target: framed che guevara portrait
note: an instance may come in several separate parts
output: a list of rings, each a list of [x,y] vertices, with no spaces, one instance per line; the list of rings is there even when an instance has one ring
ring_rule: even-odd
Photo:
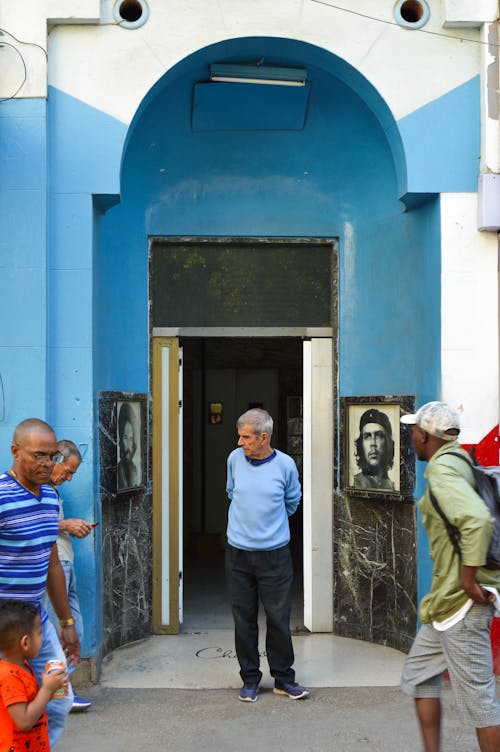
[[[411,442],[411,431],[399,421],[403,414],[414,412],[414,396],[377,395],[379,396],[347,397],[341,399],[341,483],[343,490],[351,496],[400,500],[412,498],[415,478],[415,462]]]

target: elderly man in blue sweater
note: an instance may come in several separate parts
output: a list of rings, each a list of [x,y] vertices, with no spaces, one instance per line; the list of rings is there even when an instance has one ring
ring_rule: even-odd
[[[291,592],[293,577],[292,561],[289,547],[290,533],[288,517],[296,511],[302,495],[296,465],[291,457],[270,446],[273,422],[267,411],[257,408],[246,412],[237,420],[238,446],[229,456],[227,462],[227,493],[231,502],[228,515],[226,558],[226,572],[235,626],[235,644],[243,685],[238,698],[246,702],[256,702],[262,674],[259,667],[258,630],[258,609],[259,595],[265,610],[267,622],[266,641],[266,652],[271,674],[275,681],[274,692],[295,699],[308,697],[308,691],[296,682],[293,668],[294,656],[290,628]]]

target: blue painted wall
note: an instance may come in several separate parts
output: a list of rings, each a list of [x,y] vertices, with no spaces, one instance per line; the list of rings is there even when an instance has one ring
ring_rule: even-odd
[[[94,371],[95,270],[94,259],[98,246],[95,229],[96,213],[94,194],[118,192],[119,165],[126,128],[123,124],[50,87],[48,100],[49,206],[47,269],[49,295],[47,310],[47,419],[55,428],[58,438],[69,438],[77,443],[83,456],[82,465],[71,483],[66,483],[61,489],[66,517],[79,517],[89,521],[100,520],[96,425]],[[101,531],[98,526],[85,540],[73,540],[79,592],[85,628],[82,655],[96,655],[101,640],[102,626],[101,584]]]
[[[94,519],[92,438],[93,426],[91,405],[92,383],[91,320],[89,303],[93,294],[88,284],[92,252],[90,196],[57,196],[50,193],[49,176],[54,174],[50,157],[49,117],[46,99],[27,99],[2,102],[0,108],[0,203],[1,210],[0,265],[2,270],[3,290],[0,302],[0,466],[2,470],[11,466],[10,446],[15,425],[27,417],[39,417],[53,425],[59,438],[71,438],[79,444],[85,459],[74,483],[63,488],[66,515]],[[84,655],[95,654],[98,637],[95,622],[96,605],[95,597],[96,543],[92,534],[88,540],[74,542],[75,553],[80,572],[79,585],[87,630],[83,651]]]
[[[481,148],[480,137],[480,79],[478,75],[469,81],[400,120],[398,126],[404,143],[407,162],[408,185],[406,189],[410,192],[439,192],[476,191],[479,173]]]
[[[99,350],[99,388],[148,391],[147,235],[339,236],[340,242],[340,280],[339,383],[341,396],[380,393],[416,393],[418,403],[439,395],[440,351],[440,232],[439,199],[435,199],[406,214],[398,198],[403,167],[394,165],[394,151],[379,120],[354,91],[332,74],[307,65],[312,84],[305,126],[302,131],[238,130],[195,132],[191,129],[192,85],[204,77],[203,66],[160,83],[156,97],[151,97],[131,129],[122,166],[122,201],[101,220],[99,277],[116,282],[100,302],[102,346]],[[419,578],[421,593],[427,588],[430,571],[425,541],[420,549]],[[465,189],[469,187],[471,167],[455,183]],[[121,301],[127,299],[125,319]],[[246,87],[251,101],[253,87]],[[130,351],[141,355],[130,359]]]
[[[11,100],[0,103],[0,266],[2,274],[2,293],[0,299],[0,466],[2,470],[11,466],[10,447],[14,428],[22,420],[28,417],[47,418],[46,391],[46,340],[47,332],[46,309],[47,297],[46,238],[47,216],[47,155],[46,138],[47,128],[46,101],[42,99]]]
[[[192,84],[202,78],[205,69],[193,70],[165,85],[135,123],[122,164],[122,201],[102,219],[100,278],[115,281],[100,308],[102,339],[99,376],[101,389],[147,390],[148,381],[146,285],[147,281],[147,235],[339,236],[340,240],[340,394],[436,392],[439,369],[439,209],[436,201],[405,214],[400,202],[392,153],[381,125],[355,92],[332,75],[308,65],[312,85],[305,128],[299,131],[191,131]],[[409,294],[407,281],[420,279],[429,299]],[[127,353],[138,348],[141,357],[130,359]],[[127,299],[127,316],[123,320],[121,302]],[[421,367],[425,352],[428,366]]]

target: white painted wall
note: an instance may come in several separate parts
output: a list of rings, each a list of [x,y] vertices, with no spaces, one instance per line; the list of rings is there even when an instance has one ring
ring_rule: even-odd
[[[431,19],[421,31],[406,30],[394,23],[393,3],[386,0],[350,0],[341,4],[350,11],[339,10],[317,0],[217,0],[149,0],[150,14],[148,22],[138,30],[127,30],[116,25],[112,16],[113,0],[101,0],[101,26],[86,25],[96,14],[96,0],[0,0],[1,25],[19,38],[49,49],[48,80],[50,84],[125,123],[129,123],[146,92],[175,63],[202,47],[225,39],[243,36],[274,36],[301,40],[323,47],[349,62],[371,81],[390,106],[397,120],[470,79],[480,71],[480,45],[460,41],[456,37],[480,41],[480,29],[443,29],[444,9],[441,2],[431,2]],[[21,96],[46,96],[46,57],[39,48],[17,45],[26,59],[28,76]],[[20,73],[3,64],[0,56],[0,96],[8,96]],[[57,25],[51,27],[51,19],[57,19]],[[47,38],[47,18],[51,32]]]
[[[492,233],[481,233],[476,230],[477,194],[441,194],[442,226],[441,234],[442,252],[442,398],[454,407],[463,406],[461,442],[476,443],[498,423],[498,311],[497,236]],[[425,291],[416,290],[415,295],[425,295]]]
[[[444,0],[444,27],[479,27],[484,21],[492,21],[498,18],[498,0]]]
[[[125,122],[129,122],[146,92],[175,63],[202,47],[225,39],[243,36],[272,36],[297,39],[323,47],[348,61],[369,79],[385,99],[398,119],[463,83],[479,73],[479,45],[465,44],[452,38],[458,31],[442,29],[440,12],[435,13],[425,28],[443,33],[445,38],[403,29],[393,23],[392,3],[369,0],[349,0],[347,6],[352,11],[377,17],[380,21],[337,10],[312,0],[254,0],[251,4],[244,0],[185,0],[166,4],[152,0],[150,20],[138,30],[132,31],[110,26],[100,29],[59,27],[51,33],[50,56],[56,58],[56,64],[50,67],[50,84]],[[479,31],[471,29],[461,34],[479,40]],[[82,77],[82,60],[86,74]],[[106,0],[105,5],[112,6],[111,0]]]
[[[223,402],[223,421],[221,425],[206,425],[205,458],[205,528],[204,532],[211,534],[219,533],[222,541],[227,526],[228,500],[225,490],[226,484],[226,463],[228,455],[237,445],[238,437],[235,425],[238,417],[253,403],[261,403],[275,419],[278,414],[278,371],[271,369],[206,369],[206,396],[202,411],[201,420],[208,422],[208,407],[211,402]],[[196,464],[198,460],[195,454],[194,461]]]
[[[333,630],[333,592],[331,586],[333,580],[332,535],[333,527],[331,459],[334,455],[333,396],[333,347],[331,339],[314,338],[303,342],[303,526],[304,556],[303,560],[304,606],[304,624],[311,632],[329,632]]]
[[[68,24],[99,23],[101,0],[0,0],[0,26],[2,34],[0,38],[0,98],[10,98],[22,82],[26,65],[26,79],[18,96],[28,98],[46,96],[47,84],[47,65],[48,33],[55,23]]]
[[[481,172],[491,171],[496,173],[500,172],[500,133],[499,122],[500,100],[499,84],[500,80],[500,50],[498,45],[500,41],[499,24],[495,22],[490,24],[483,24],[481,36],[483,43],[481,50],[481,76],[482,80],[481,93],[481,139],[482,143],[481,156]]]

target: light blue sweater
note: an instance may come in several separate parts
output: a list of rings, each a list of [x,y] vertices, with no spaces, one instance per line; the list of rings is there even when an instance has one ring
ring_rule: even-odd
[[[286,545],[290,539],[288,517],[295,512],[300,502],[301,492],[297,468],[292,458],[278,450],[270,461],[260,464],[253,464],[246,459],[242,448],[238,447],[229,456],[227,462],[227,480],[226,491],[231,502],[228,515],[227,537],[230,545],[243,550],[273,550]]]

